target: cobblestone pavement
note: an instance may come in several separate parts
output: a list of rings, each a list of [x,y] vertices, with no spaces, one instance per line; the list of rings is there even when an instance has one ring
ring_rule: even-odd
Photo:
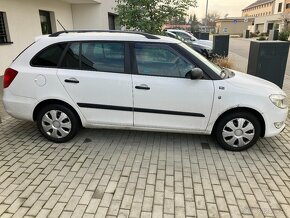
[[[78,136],[69,143],[61,144],[55,144],[47,141],[39,134],[34,123],[7,118],[0,125],[0,217],[7,217],[86,217],[157,217],[263,217],[290,217],[290,124],[288,119],[286,130],[277,137],[262,139],[252,148],[246,151],[236,153],[222,150],[211,137],[198,135],[109,130],[82,130]],[[290,80],[287,76],[285,89],[290,96]]]

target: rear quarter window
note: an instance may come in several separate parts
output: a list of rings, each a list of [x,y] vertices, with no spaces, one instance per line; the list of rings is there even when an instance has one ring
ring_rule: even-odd
[[[31,66],[36,67],[51,67],[56,68],[58,65],[64,51],[67,45],[67,43],[60,43],[52,45],[51,45],[47,47],[41,51],[36,55],[32,58],[31,63],[30,61]]]

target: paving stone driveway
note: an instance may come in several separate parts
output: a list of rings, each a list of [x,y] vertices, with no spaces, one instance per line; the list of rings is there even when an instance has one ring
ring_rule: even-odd
[[[46,141],[38,132],[34,123],[17,120],[9,117],[0,124],[0,217],[9,217],[89,217],[196,217],[290,217],[290,124],[288,120],[286,129],[280,136],[266,139],[261,139],[256,146],[246,151],[237,153],[225,151],[219,147],[211,137],[185,134],[178,134],[109,130],[83,130],[71,143],[57,144]],[[288,76],[286,82],[286,89],[289,95],[290,81]]]

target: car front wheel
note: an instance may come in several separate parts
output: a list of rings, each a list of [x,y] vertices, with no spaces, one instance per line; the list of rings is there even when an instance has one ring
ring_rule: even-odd
[[[215,135],[218,142],[221,146],[227,150],[236,151],[240,151],[245,150],[249,148],[255,144],[259,138],[261,134],[261,126],[258,119],[252,114],[247,112],[236,112],[228,114],[221,119],[217,125],[215,131]]]
[[[37,125],[39,129],[43,136],[52,141],[57,143],[61,143],[66,142],[73,138],[76,135],[79,128],[79,124],[78,120],[72,111],[66,107],[61,105],[48,105],[40,110],[37,117]]]

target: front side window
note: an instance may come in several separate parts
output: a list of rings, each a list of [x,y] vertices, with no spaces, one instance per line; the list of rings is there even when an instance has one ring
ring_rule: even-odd
[[[82,46],[81,55],[81,69],[85,70],[98,71],[109,72],[120,73],[124,73],[125,69],[125,63],[124,65],[125,60],[124,56],[125,52],[125,48],[123,43],[117,43],[111,42],[113,43],[91,42],[83,42],[81,48]]]
[[[181,56],[175,52],[169,47],[165,45],[157,45],[151,44],[153,45],[143,44],[136,44],[135,47],[136,58],[138,70],[138,73],[142,75],[160,76],[169,77],[178,77],[185,78],[186,74],[194,68],[196,67],[190,63]]]
[[[65,43],[60,43],[47,47],[47,48],[43,50],[34,57],[31,62],[31,65],[37,67],[57,67],[61,57],[65,49],[67,44]]]

